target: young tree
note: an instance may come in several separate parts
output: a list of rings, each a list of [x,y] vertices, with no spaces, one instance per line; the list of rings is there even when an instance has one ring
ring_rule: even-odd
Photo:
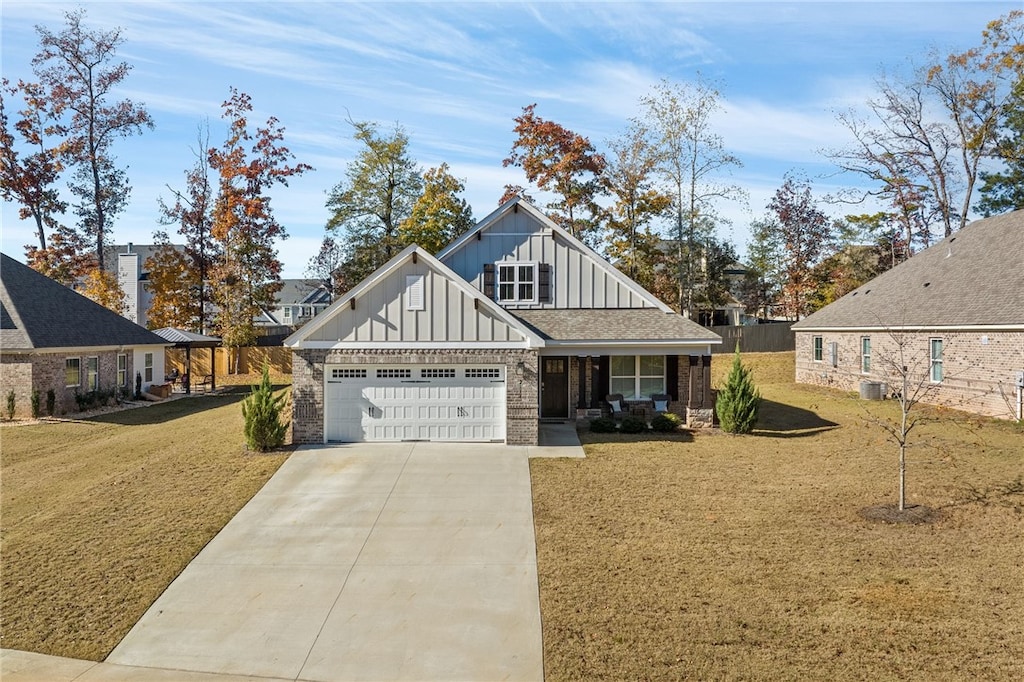
[[[185,189],[181,191],[168,187],[174,198],[174,205],[168,205],[161,197],[158,201],[162,224],[179,224],[178,233],[185,238],[184,248],[186,259],[177,253],[163,253],[157,265],[165,275],[155,282],[151,275],[151,289],[156,297],[161,297],[160,306],[171,318],[189,320],[187,328],[204,334],[208,326],[208,277],[219,261],[221,253],[220,244],[213,238],[212,229],[215,194],[210,181],[209,144],[209,125],[205,122],[197,132],[197,147],[192,150],[196,158],[193,168],[185,172]],[[173,250],[165,232],[157,232],[155,237],[164,250]],[[191,307],[191,312],[185,315],[183,306]],[[176,273],[176,268],[184,268],[187,272]],[[161,291],[160,286],[171,287],[166,291]]]
[[[332,212],[325,229],[330,237],[342,237],[347,258],[342,268],[344,281],[359,282],[400,251],[402,247],[399,226],[411,216],[414,205],[423,192],[423,178],[416,163],[409,154],[409,138],[403,128],[397,125],[389,136],[382,135],[374,123],[347,121],[354,129],[354,138],[364,146],[346,170],[346,179],[336,185],[329,194],[326,207]]]
[[[443,162],[440,167],[429,169],[423,174],[423,192],[413,205],[410,215],[399,226],[399,240],[404,245],[417,244],[434,255],[455,238],[472,228],[474,224],[471,206],[459,196],[465,189],[464,182],[450,174],[448,164]]]
[[[264,452],[283,445],[288,429],[288,422],[281,420],[285,399],[284,394],[274,395],[269,373],[269,367],[265,364],[262,371],[262,376],[260,384],[252,387],[251,393],[242,401],[242,410],[244,422],[244,437],[248,447],[260,452]]]
[[[665,213],[672,203],[671,197],[659,191],[654,185],[654,175],[657,169],[658,159],[647,128],[641,121],[633,121],[627,130],[618,138],[609,143],[611,153],[602,178],[605,189],[615,200],[608,217],[607,255],[620,264],[619,268],[633,279],[650,290],[654,287],[656,266],[662,259],[659,236],[651,230],[651,221]]]
[[[516,125],[513,130],[517,136],[509,155],[503,162],[503,166],[517,166],[524,170],[527,180],[542,190],[554,192],[560,199],[548,205],[548,209],[557,212],[551,217],[577,238],[593,241],[593,235],[600,226],[602,210],[596,201],[602,190],[600,180],[606,164],[604,156],[596,151],[588,139],[552,121],[545,120],[535,114],[536,103],[523,107],[523,113],[514,119]]]
[[[143,106],[126,99],[110,102],[112,95],[127,77],[131,68],[126,62],[115,62],[117,49],[124,43],[120,29],[109,31],[90,31],[83,24],[85,10],[81,9],[65,13],[66,27],[57,34],[42,26],[36,26],[41,48],[32,63],[41,86],[55,110],[70,116],[66,122],[68,159],[75,169],[71,190],[80,199],[75,209],[80,219],[79,232],[94,244],[97,268],[103,269],[103,249],[114,216],[124,208],[129,189],[125,172],[115,165],[111,149],[115,138],[133,135],[153,126],[152,119]]]
[[[115,273],[96,268],[89,271],[85,276],[82,294],[97,303],[119,314],[123,314],[127,307],[127,298],[119,283]]]
[[[742,364],[739,346],[737,344],[731,369],[724,386],[718,393],[716,401],[716,409],[722,430],[728,433],[747,434],[753,431],[757,421],[761,397],[753,382],[750,369]]]
[[[714,85],[701,78],[694,84],[675,84],[664,80],[651,94],[641,99],[650,126],[657,138],[656,144],[661,174],[670,186],[674,204],[674,237],[678,267],[678,303],[683,316],[695,317],[696,281],[699,246],[714,234],[709,231],[715,224],[715,204],[721,200],[742,199],[746,194],[737,186],[722,182],[722,176],[742,164],[738,158],[726,152],[722,138],[712,131],[712,117],[720,108],[720,94]]]
[[[748,313],[758,315],[765,320],[771,318],[781,296],[782,288],[785,279],[783,263],[783,245],[781,241],[781,231],[778,221],[769,216],[751,223],[751,239],[747,247],[747,258],[749,269],[741,286],[740,299]]]
[[[230,98],[223,103],[223,116],[229,123],[228,138],[220,149],[212,148],[208,152],[210,166],[218,175],[218,194],[214,203],[211,233],[223,255],[211,274],[211,298],[218,308],[215,324],[225,346],[236,348],[250,343],[255,339],[254,319],[263,307],[273,307],[276,293],[281,289],[280,274],[281,267],[274,241],[287,238],[287,231],[274,217],[267,193],[277,184],[287,186],[289,178],[313,169],[305,163],[287,165],[295,156],[282,144],[284,129],[273,116],[252,134],[247,118],[252,111],[251,97],[232,88]]]

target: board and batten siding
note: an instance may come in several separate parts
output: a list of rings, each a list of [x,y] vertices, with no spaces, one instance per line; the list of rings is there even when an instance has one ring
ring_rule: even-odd
[[[461,288],[425,263],[421,259],[419,263],[405,262],[377,284],[356,298],[354,310],[347,303],[336,309],[330,319],[306,338],[310,341],[359,342],[505,342],[522,343],[526,341],[523,334],[482,306],[476,307],[474,298]],[[409,310],[406,299],[406,276],[421,274],[424,278],[424,304],[422,310]]]
[[[614,267],[600,261],[600,256],[571,244],[538,221],[525,210],[506,214],[481,233],[481,239],[471,238],[455,251],[442,259],[446,265],[483,292],[483,267],[485,263],[518,262],[549,263],[552,268],[552,301],[529,304],[501,303],[508,309],[527,308],[637,308],[652,307],[651,303],[613,273]]]

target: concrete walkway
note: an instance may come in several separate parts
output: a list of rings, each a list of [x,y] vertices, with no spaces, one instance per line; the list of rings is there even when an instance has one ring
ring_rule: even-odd
[[[539,447],[510,447],[499,444],[405,443],[302,447],[173,582],[105,661],[98,663],[4,650],[0,662],[3,679],[93,682],[143,680],[300,680],[334,682],[349,680],[543,680],[543,659],[528,457],[584,456],[572,425],[543,424]]]

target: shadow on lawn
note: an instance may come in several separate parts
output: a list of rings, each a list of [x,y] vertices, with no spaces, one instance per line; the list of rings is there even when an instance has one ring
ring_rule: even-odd
[[[228,405],[240,403],[249,392],[248,387],[240,386],[231,389],[238,389],[212,395],[185,397],[166,402],[157,403],[144,407],[103,414],[81,420],[88,422],[124,425],[128,426],[160,424],[183,417]]]
[[[760,408],[758,423],[753,435],[758,435],[779,438],[791,438],[809,436],[836,428],[838,424],[822,418],[812,411],[769,400],[762,400]]]

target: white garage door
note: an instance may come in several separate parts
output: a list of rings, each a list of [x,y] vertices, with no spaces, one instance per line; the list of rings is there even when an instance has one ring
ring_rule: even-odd
[[[328,441],[349,442],[419,440],[442,441],[503,441],[505,437],[505,370],[503,366],[473,365],[420,366],[416,365],[326,365],[325,370],[325,434]]]

